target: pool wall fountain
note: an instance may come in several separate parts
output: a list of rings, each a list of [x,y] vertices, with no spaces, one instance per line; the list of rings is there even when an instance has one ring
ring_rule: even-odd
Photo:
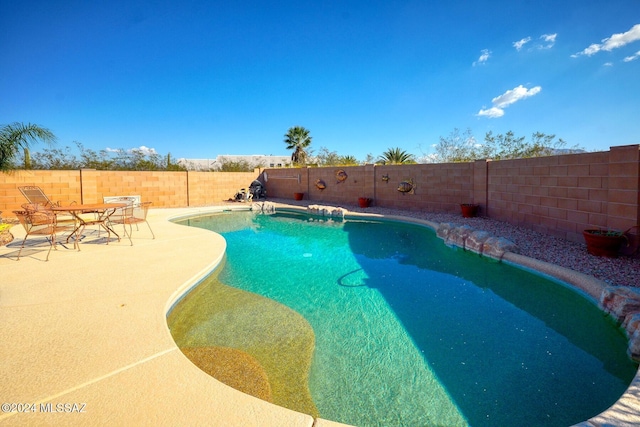
[[[256,213],[268,214],[272,214],[275,213],[276,209],[275,204],[271,202],[263,201],[265,202],[256,202],[252,203],[251,210]]]
[[[309,205],[307,208],[307,213],[313,215],[329,217],[338,218],[343,218],[347,212],[347,210],[343,208],[337,207],[317,205]]]

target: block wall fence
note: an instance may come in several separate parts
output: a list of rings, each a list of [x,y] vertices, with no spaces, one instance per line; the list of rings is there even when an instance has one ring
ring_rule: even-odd
[[[100,203],[103,196],[141,195],[143,201],[153,201],[153,207],[175,207],[204,206],[230,199],[241,188],[247,188],[256,177],[266,184],[268,198],[294,199],[293,192],[302,192],[310,203],[349,207],[357,206],[359,197],[371,197],[374,206],[417,211],[460,212],[460,203],[475,203],[481,205],[479,214],[582,243],[582,230],[589,228],[608,228],[624,230],[640,223],[640,145],[611,147],[610,151],[502,161],[479,161],[463,163],[306,168],[286,168],[240,173],[204,172],[154,172],[82,170],[76,171],[17,171],[0,175],[0,209],[6,217],[26,201],[18,190],[19,185],[38,185],[56,202]],[[413,193],[402,193],[397,190],[401,182],[412,183]],[[326,186],[322,191],[316,184],[320,181]]]
[[[583,242],[582,231],[588,228],[609,228],[623,231],[640,223],[640,145],[611,147],[610,151],[501,161],[479,161],[464,163],[337,167],[276,169],[265,169],[260,178],[265,183],[268,197],[293,199],[293,192],[303,192],[305,199],[312,203],[347,207],[357,205],[359,196],[371,198],[375,206],[416,211],[460,212],[460,203],[475,203],[481,205],[479,214],[574,241]],[[397,190],[401,182],[413,183],[413,193],[403,193]],[[316,182],[324,183],[325,189],[318,188]]]
[[[13,216],[11,211],[20,209],[26,200],[17,187],[33,185],[38,186],[55,202],[67,203],[102,203],[104,196],[140,195],[143,201],[153,201],[152,207],[182,207],[211,205],[233,197],[240,188],[246,188],[258,177],[259,171],[249,172],[190,172],[180,171],[174,172],[156,171],[102,171],[82,169],[67,171],[39,170],[19,170],[6,174],[0,173],[0,209],[5,217]]]

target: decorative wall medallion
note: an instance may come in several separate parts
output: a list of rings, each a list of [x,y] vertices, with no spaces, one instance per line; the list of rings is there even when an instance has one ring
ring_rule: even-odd
[[[408,179],[401,182],[398,187],[397,190],[403,194],[414,194],[415,187],[412,179]]]
[[[388,184],[389,179],[390,179],[388,174],[386,174],[382,176],[382,181],[387,182]]]
[[[336,178],[337,180],[337,184],[342,183],[346,180],[348,176],[346,172],[343,170],[337,170],[335,173]]]
[[[320,179],[317,179],[315,182],[315,186],[320,190],[324,190],[326,187],[326,185],[324,181]]]

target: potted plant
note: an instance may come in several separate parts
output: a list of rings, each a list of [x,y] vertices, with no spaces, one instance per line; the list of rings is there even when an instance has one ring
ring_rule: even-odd
[[[618,253],[626,238],[623,232],[614,230],[598,229],[588,229],[583,231],[583,235],[587,246],[588,253],[596,256],[617,257]]]
[[[462,214],[463,217],[468,218],[475,217],[477,214],[479,209],[479,205],[477,204],[468,203],[466,204],[460,204],[461,208]]]
[[[14,237],[10,232],[9,229],[11,228],[12,224],[0,222],[0,246],[6,245],[12,241]]]
[[[372,201],[372,199],[367,197],[359,197],[358,200],[359,206],[362,208],[366,208],[370,206]]]
[[[303,192],[294,192],[294,200],[301,201],[299,200],[303,200],[304,194]]]

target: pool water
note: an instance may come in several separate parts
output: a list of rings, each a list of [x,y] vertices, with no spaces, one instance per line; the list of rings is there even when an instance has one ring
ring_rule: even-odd
[[[605,410],[619,398],[633,378],[637,367],[626,355],[627,342],[621,329],[586,298],[564,285],[520,269],[458,249],[448,247],[429,229],[412,224],[373,220],[327,221],[300,214],[257,215],[251,212],[235,212],[183,220],[184,224],[218,231],[228,242],[226,261],[216,274],[177,304],[167,321],[180,348],[215,346],[240,349],[255,358],[269,380],[271,402],[324,418],[360,426],[566,426],[581,422]],[[296,391],[286,378],[305,383]]]

